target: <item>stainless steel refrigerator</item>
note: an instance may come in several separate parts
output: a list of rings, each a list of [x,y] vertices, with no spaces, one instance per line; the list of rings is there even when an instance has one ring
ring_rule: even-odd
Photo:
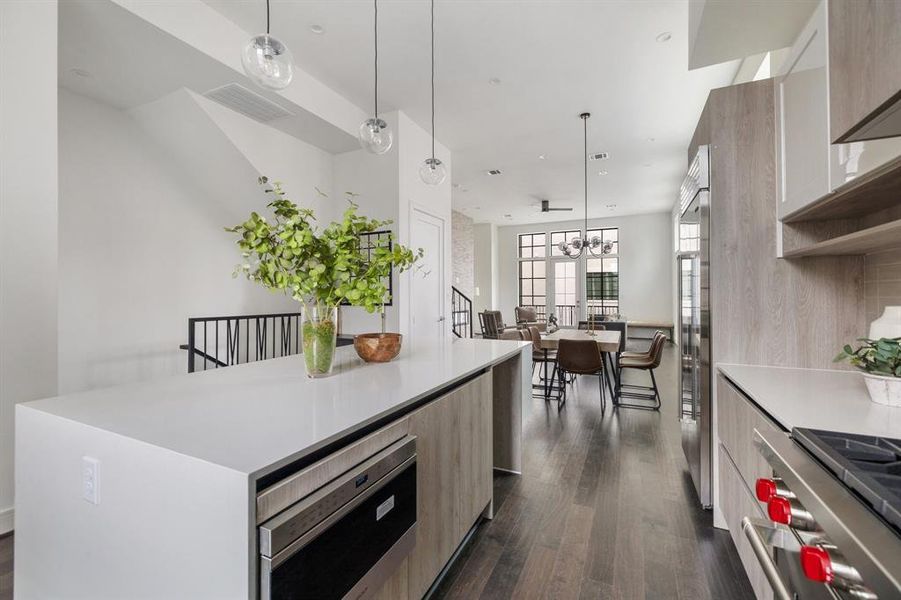
[[[709,299],[710,196],[709,183],[710,155],[708,146],[700,146],[680,189],[679,250],[677,254],[679,291],[679,321],[681,366],[680,371],[680,418],[682,433],[682,446],[689,466],[689,470],[701,504],[705,508],[712,507],[712,424],[710,412],[711,400],[710,306]]]

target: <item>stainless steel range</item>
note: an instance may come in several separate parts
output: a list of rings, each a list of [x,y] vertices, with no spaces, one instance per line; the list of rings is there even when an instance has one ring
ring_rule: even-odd
[[[744,518],[743,528],[775,592],[775,597],[782,600],[827,598],[850,599],[901,599],[901,441],[870,436],[795,428],[790,438],[780,433],[755,431],[755,444],[773,470],[773,477],[758,479],[755,490],[758,500],[765,503],[771,521]]]

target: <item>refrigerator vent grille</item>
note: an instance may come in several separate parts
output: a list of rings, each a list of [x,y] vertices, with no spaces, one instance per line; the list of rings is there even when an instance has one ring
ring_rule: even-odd
[[[231,83],[226,85],[207,91],[204,96],[244,115],[263,123],[294,115],[272,101],[236,83]]]

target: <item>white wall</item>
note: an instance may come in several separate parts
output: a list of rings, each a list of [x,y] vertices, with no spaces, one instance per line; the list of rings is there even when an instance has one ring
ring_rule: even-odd
[[[14,408],[16,403],[55,395],[57,379],[57,212],[58,190],[57,148],[57,6],[56,0],[40,2],[7,0],[0,3],[0,163],[0,535],[13,528],[14,486],[13,482]]]
[[[599,219],[589,219],[589,227],[619,227],[620,311],[630,320],[659,320],[670,321],[672,317],[671,280],[672,276],[672,224],[670,212]],[[583,221],[567,221],[540,225],[507,226],[498,228],[499,308],[503,313],[507,322],[513,322],[513,310],[518,303],[517,254],[517,236],[521,233],[574,229],[583,227]]]
[[[473,314],[491,309],[498,304],[499,285],[498,280],[498,245],[497,240],[498,228],[495,224],[487,223],[478,223],[473,226],[474,249],[474,282],[475,290],[473,298]],[[478,327],[477,317],[473,316],[474,327]]]
[[[360,195],[354,201],[360,206],[359,213],[371,218],[394,221],[387,228],[398,234],[399,200],[397,116],[397,112],[379,115],[388,123],[395,135],[395,143],[385,155],[374,155],[361,150],[334,155],[334,218],[339,218],[346,206],[343,193],[350,192]],[[380,315],[367,313],[364,309],[355,307],[341,307],[341,333],[357,333],[381,331]],[[393,305],[386,308],[386,331],[399,331],[398,291],[399,281],[395,274],[393,283],[395,295]]]
[[[360,213],[372,218],[393,220],[391,228],[399,244],[410,245],[410,214],[413,206],[418,206],[445,220],[446,228],[444,253],[441,258],[446,276],[446,311],[450,312],[450,290],[452,279],[451,248],[451,173],[450,151],[436,143],[436,154],[448,167],[448,179],[440,186],[429,186],[422,182],[418,173],[419,166],[431,153],[431,136],[400,111],[379,116],[388,122],[394,133],[394,145],[388,153],[378,156],[360,150],[339,154],[334,157],[334,186],[337,205],[336,219],[343,209],[343,200],[337,199],[347,190],[361,195],[356,200],[360,207]],[[408,272],[394,277],[394,305],[386,308],[386,330],[407,334],[410,330],[409,291],[409,278],[419,274]],[[353,333],[379,331],[381,326],[379,315],[366,313],[362,308],[342,307],[342,333]]]
[[[431,156],[431,134],[416,124],[403,113],[398,112],[398,132],[400,136],[400,144],[398,148],[399,168],[399,199],[398,238],[402,244],[410,244],[412,209],[416,207],[443,220],[445,224],[444,247],[441,263],[445,277],[445,313],[446,337],[451,337],[451,321],[450,317],[451,303],[452,264],[451,255],[452,204],[451,197],[452,165],[450,151],[436,141],[434,155],[446,165],[447,177],[443,184],[436,186],[426,185],[419,176],[419,169],[424,160]],[[399,332],[408,333],[412,327],[409,301],[401,301],[399,308]],[[410,277],[421,277],[420,273],[409,271],[399,277],[401,290],[409,290]]]
[[[207,158],[216,157],[215,168],[203,169],[179,160],[184,154],[177,139],[163,134],[151,139],[136,119],[125,112],[60,89],[60,201],[59,388],[64,393],[185,372],[187,355],[177,347],[186,341],[187,317],[294,311],[299,307],[287,298],[230,276],[240,257],[231,235],[222,230],[265,206],[266,197],[256,189],[257,169],[229,140],[194,104],[187,120],[194,123],[187,136],[202,144]],[[271,175],[287,167],[282,156],[298,161],[298,167],[285,175],[299,194],[316,186],[331,190],[330,156],[279,132],[236,114],[230,125],[271,148],[271,157],[254,154],[254,160]],[[181,123],[177,109],[189,110],[190,101],[167,104],[170,123]],[[304,172],[301,164],[318,166]]]

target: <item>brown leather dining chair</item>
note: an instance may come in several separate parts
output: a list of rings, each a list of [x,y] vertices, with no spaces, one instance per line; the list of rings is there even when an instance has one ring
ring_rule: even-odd
[[[604,380],[604,365],[602,355],[596,340],[575,340],[561,339],[558,344],[557,361],[560,381],[564,381],[567,374],[582,375],[597,375],[600,393],[601,409],[603,416],[606,406],[606,398]]]
[[[646,353],[624,353],[620,357],[618,363],[620,374],[618,380],[616,397],[614,403],[616,407],[634,408],[646,410],[658,411],[661,406],[661,399],[654,371],[660,364],[667,336],[658,331],[653,338],[650,348]],[[649,373],[652,385],[646,386],[623,383],[623,373],[625,369],[643,370]],[[638,399],[652,402],[649,404],[628,403],[621,401],[624,397]]]
[[[531,326],[525,331],[532,343],[533,370],[537,367],[539,368],[540,384],[533,384],[533,397],[536,389],[541,390],[545,400],[557,400],[562,406],[564,389],[562,382],[558,384],[557,351],[543,348],[541,344],[541,335],[539,329],[535,326]],[[549,366],[551,367],[550,375],[548,374]]]

